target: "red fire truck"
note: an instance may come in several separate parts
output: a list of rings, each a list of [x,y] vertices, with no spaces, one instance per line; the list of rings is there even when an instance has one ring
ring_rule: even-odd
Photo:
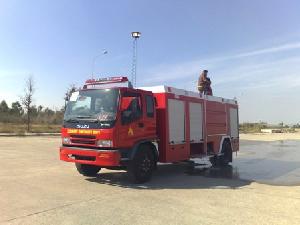
[[[127,170],[129,176],[134,182],[141,183],[149,180],[158,162],[165,163],[171,163],[189,160],[193,158],[208,157],[213,165],[226,165],[232,161],[232,153],[239,150],[238,115],[238,106],[236,101],[219,97],[203,95],[193,92],[166,86],[161,86],[138,88],[132,88],[126,77],[113,77],[104,79],[88,79],[82,89],[73,93],[69,100],[64,117],[64,122],[61,130],[62,136],[62,145],[60,149],[60,159],[69,162],[74,162],[79,173],[88,176],[95,176],[102,168]]]

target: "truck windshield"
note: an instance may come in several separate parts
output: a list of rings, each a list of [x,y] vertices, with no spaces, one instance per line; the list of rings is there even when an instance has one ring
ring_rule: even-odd
[[[113,121],[116,119],[116,115],[118,102],[119,90],[117,89],[102,89],[100,90],[82,90],[78,92],[74,92],[70,98],[69,102],[68,102],[64,118],[65,121],[89,120],[98,121]]]

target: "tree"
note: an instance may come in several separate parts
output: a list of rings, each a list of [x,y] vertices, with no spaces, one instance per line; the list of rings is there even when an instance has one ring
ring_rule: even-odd
[[[31,106],[30,110],[31,118],[33,118],[37,117],[39,112],[38,113],[38,108],[34,105],[32,106]]]
[[[65,94],[64,101],[65,99],[65,107],[66,109],[66,105],[70,98],[73,92],[75,92],[77,90],[77,86],[76,88],[75,84],[71,84],[67,90]]]
[[[53,116],[55,113],[56,112],[52,110],[47,107],[45,110],[46,111],[44,111],[48,118],[51,116]]]
[[[5,100],[3,100],[0,104],[0,112],[3,113],[8,113],[9,109],[9,108]]]
[[[9,122],[9,108],[5,100],[3,100],[2,102],[1,100],[0,107],[0,122]]]
[[[25,83],[24,94],[25,95],[21,97],[22,106],[23,105],[26,111],[27,116],[26,120],[27,126],[27,132],[31,131],[30,130],[31,114],[31,107],[33,100],[33,96],[35,89],[34,81],[33,76],[29,76],[26,81]]]
[[[11,114],[17,116],[21,116],[23,114],[23,110],[21,105],[19,101],[15,101],[17,102],[13,102],[11,106]]]
[[[300,124],[298,123],[294,125],[293,124],[293,128],[300,128]]]
[[[40,104],[37,109],[37,112],[40,113],[42,112],[43,108],[42,104],[41,106]]]
[[[282,129],[284,125],[284,123],[282,121],[280,124],[279,122],[279,127]]]

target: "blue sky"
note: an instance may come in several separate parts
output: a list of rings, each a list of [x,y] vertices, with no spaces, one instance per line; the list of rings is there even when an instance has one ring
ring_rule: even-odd
[[[85,80],[90,77],[92,69],[92,58],[104,49],[108,49],[108,54],[98,58],[96,62],[95,73],[99,76],[130,75],[132,50],[131,31],[140,31],[142,36],[138,44],[138,86],[167,85],[190,90],[195,90],[199,70],[208,69],[213,83],[214,94],[230,98],[237,97],[240,104],[240,121],[265,121],[273,123],[291,123],[300,122],[300,2],[295,0],[277,1],[242,0],[198,1],[159,1],[155,0],[149,1],[87,1],[66,1],[0,0],[0,99],[6,99],[10,103],[18,99],[22,92],[25,78],[32,74],[36,82],[35,104],[59,108],[63,105],[63,94],[70,84],[82,85]]]

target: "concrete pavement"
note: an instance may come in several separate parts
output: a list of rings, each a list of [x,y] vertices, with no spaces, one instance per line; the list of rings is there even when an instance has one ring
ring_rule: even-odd
[[[104,170],[95,178],[86,178],[78,174],[73,164],[59,161],[58,150],[60,143],[60,137],[0,137],[0,158],[1,162],[0,179],[0,223],[7,224],[127,224],[299,224],[300,218],[300,187],[296,185],[286,186],[261,184],[256,182],[236,178],[235,171],[229,168],[227,172],[218,176],[205,176],[201,173],[187,173],[184,165],[161,165],[155,173],[151,182],[143,185],[134,185],[128,182],[125,172]]]

